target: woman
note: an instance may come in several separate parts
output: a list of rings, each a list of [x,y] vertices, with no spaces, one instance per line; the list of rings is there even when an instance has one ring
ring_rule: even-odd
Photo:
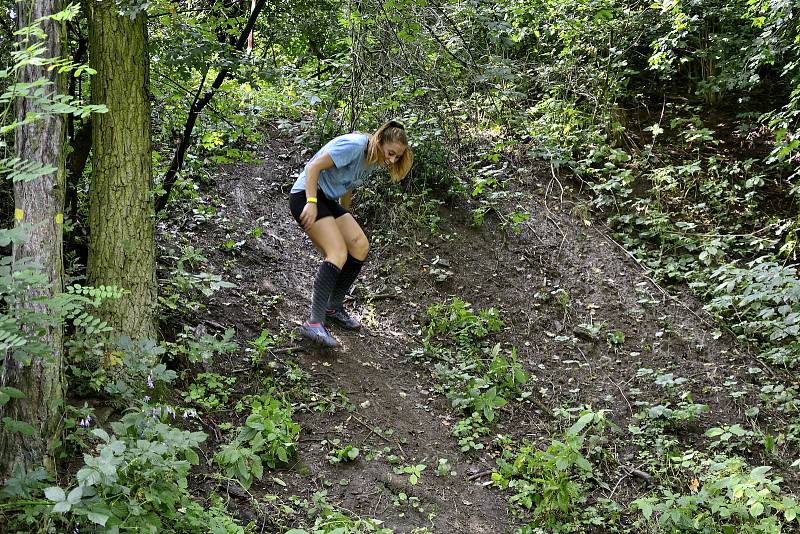
[[[349,330],[358,330],[362,325],[347,313],[343,306],[344,298],[358,275],[368,254],[369,244],[363,231],[348,210],[354,188],[379,166],[387,168],[393,181],[401,181],[408,173],[414,160],[403,125],[395,121],[388,121],[373,134],[351,133],[334,138],[318,151],[305,167],[292,188],[289,201],[292,214],[324,258],[315,276],[310,316],[300,329],[301,335],[325,347],[339,347],[340,343],[331,335],[326,326],[334,325]]]

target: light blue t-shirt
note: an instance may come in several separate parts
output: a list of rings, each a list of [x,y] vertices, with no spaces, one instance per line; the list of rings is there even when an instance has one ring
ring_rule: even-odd
[[[351,133],[334,138],[319,150],[310,161],[327,154],[330,156],[335,166],[321,171],[318,182],[318,186],[330,199],[337,199],[363,182],[378,165],[366,165],[366,152],[369,140],[369,134]],[[306,173],[305,168],[301,173],[291,189],[291,193],[305,191],[306,183]]]

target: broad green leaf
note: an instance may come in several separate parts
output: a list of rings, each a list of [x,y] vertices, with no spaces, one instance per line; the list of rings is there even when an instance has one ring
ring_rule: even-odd
[[[31,436],[35,434],[35,428],[29,424],[24,422],[15,420],[8,417],[4,417],[3,422],[5,429],[10,432],[17,432],[27,436]]]
[[[186,459],[190,464],[194,465],[198,465],[199,463],[199,458],[196,452],[192,449],[186,449],[184,453]]]
[[[764,507],[762,503],[760,502],[755,502],[750,508],[750,514],[755,518],[761,515],[764,511]]]
[[[66,500],[66,496],[65,492],[61,487],[56,486],[46,488],[44,493],[46,498],[51,501],[58,502]]]
[[[575,435],[579,434],[593,419],[595,414],[593,412],[589,412],[580,417],[577,422],[572,425],[572,426],[568,431],[568,433]]]
[[[773,468],[770,466],[761,466],[754,468],[751,472],[751,477],[760,477],[764,475]]]
[[[72,507],[72,504],[65,500],[64,501],[60,501],[56,503],[53,507],[52,512],[64,513],[70,511]]]
[[[25,393],[18,389],[13,387],[8,386],[0,388],[0,393],[4,394],[11,398],[25,398]]]
[[[83,494],[83,489],[80,485],[71,491],[68,495],[66,500],[71,504],[75,504],[79,502]]]
[[[106,431],[100,428],[96,428],[92,430],[92,434],[99,438],[105,442],[108,443],[110,439],[110,437]]]
[[[90,512],[87,514],[87,518],[94,523],[102,526],[106,526],[105,525],[110,516],[102,513],[94,512]]]

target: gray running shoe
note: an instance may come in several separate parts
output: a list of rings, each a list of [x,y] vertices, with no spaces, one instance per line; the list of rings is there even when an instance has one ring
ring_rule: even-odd
[[[325,326],[321,323],[305,323],[300,328],[300,335],[321,346],[333,348],[337,348],[341,345],[336,338],[332,336]]]
[[[327,325],[335,325],[347,330],[357,331],[361,329],[362,326],[360,322],[353,318],[345,311],[343,307],[333,310],[327,310],[325,315],[324,322]]]

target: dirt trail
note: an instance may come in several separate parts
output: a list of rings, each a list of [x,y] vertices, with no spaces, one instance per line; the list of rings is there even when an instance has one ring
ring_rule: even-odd
[[[379,518],[398,533],[424,526],[436,533],[504,533],[523,523],[507,511],[507,495],[485,486],[497,452],[463,455],[450,433],[457,416],[446,402],[432,393],[431,370],[408,356],[418,344],[426,307],[456,295],[479,308],[498,307],[506,327],[497,339],[515,347],[531,376],[538,403],[526,402],[505,411],[495,432],[536,441],[547,437],[551,421],[538,407],[589,405],[612,410],[612,418],[624,429],[632,423],[637,401],[656,401],[665,395],[660,387],[636,374],[640,368],[651,368],[683,377],[695,401],[712,407],[703,421],[743,421],[739,406],[716,383],[727,377],[749,387],[757,386],[757,375],[746,372],[749,365],[737,347],[711,335],[714,328],[696,301],[667,298],[616,244],[569,212],[571,203],[550,199],[546,205],[535,192],[540,184],[518,180],[511,186],[534,192],[533,196],[510,196],[499,204],[498,211],[524,210],[533,216],[514,230],[490,213],[480,230],[468,226],[469,210],[441,207],[438,238],[422,230],[400,244],[374,246],[353,304],[367,326],[362,334],[339,334],[345,349],[330,354],[304,347],[291,356],[308,375],[318,400],[299,407],[296,417],[303,427],[298,460],[287,468],[268,474],[250,490],[258,505],[245,494],[233,491],[242,519],[256,519],[265,532],[280,531],[291,524],[291,512],[282,524],[273,508],[264,506],[264,495],[298,495],[309,499],[316,490],[327,490],[329,501],[359,515]],[[261,165],[228,165],[216,175],[214,190],[226,221],[174,228],[205,252],[216,271],[239,287],[218,293],[198,317],[213,327],[235,327],[242,348],[266,327],[272,332],[293,331],[305,316],[311,294],[311,279],[320,259],[288,213],[285,197],[297,164],[289,146],[276,142],[269,147]],[[216,365],[240,378],[236,388],[241,395],[259,389],[259,373],[251,371],[241,352]],[[626,503],[647,489],[620,467],[606,475],[620,483],[604,495]],[[361,455],[354,463],[331,466],[325,456],[333,439],[360,447]],[[602,332],[623,331],[625,340],[619,346],[592,339],[577,327],[581,324],[602,325]],[[402,465],[427,464],[418,484],[410,486],[407,475],[395,475],[388,456],[398,455]],[[451,275],[437,284],[425,269],[436,256],[446,259]],[[622,461],[634,466],[636,451],[622,440],[613,445]],[[436,476],[437,459],[448,458],[456,476]],[[225,240],[245,241],[233,254],[218,249]],[[260,218],[261,236],[256,238],[246,236]],[[379,221],[365,220],[368,235],[377,230]],[[401,492],[416,499],[411,504],[397,499]],[[331,407],[330,400],[340,405],[333,413],[315,409]],[[690,431],[683,438],[691,443],[701,438]],[[382,295],[368,305],[364,295]],[[578,339],[576,345],[563,342],[566,337]]]

